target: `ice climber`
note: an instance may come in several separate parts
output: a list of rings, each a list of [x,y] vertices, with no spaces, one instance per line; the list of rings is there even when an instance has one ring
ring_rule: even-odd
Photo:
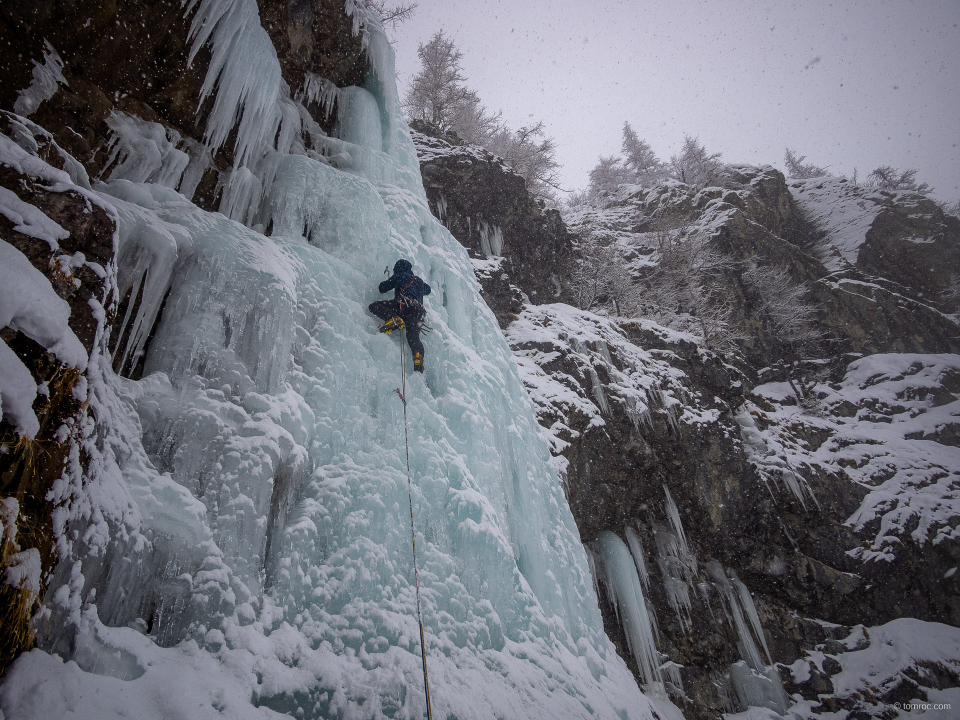
[[[370,313],[385,321],[379,328],[380,332],[388,334],[396,330],[405,328],[407,340],[413,355],[415,371],[422,373],[424,369],[424,347],[420,339],[421,328],[426,312],[423,302],[423,297],[431,292],[430,286],[412,272],[412,263],[400,258],[394,265],[392,276],[379,284],[379,292],[384,293],[393,289],[395,294],[393,299],[373,302],[369,306]]]

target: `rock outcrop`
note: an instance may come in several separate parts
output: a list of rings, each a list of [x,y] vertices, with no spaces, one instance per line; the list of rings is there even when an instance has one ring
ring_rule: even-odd
[[[569,301],[568,281],[573,253],[573,239],[556,209],[547,209],[527,192],[523,178],[507,167],[503,161],[482,148],[466,144],[454,135],[448,135],[421,121],[412,121],[412,137],[417,146],[424,186],[432,212],[468,250],[475,260],[485,299],[504,328],[517,316],[526,300],[537,304]]]
[[[0,423],[0,496],[4,505],[3,565],[8,579],[13,571],[18,582],[0,584],[0,601],[5,606],[0,637],[0,671],[34,642],[29,621],[45,591],[50,572],[57,559],[53,528],[57,493],[53,488],[70,464],[83,461],[79,440],[86,430],[86,367],[65,363],[26,319],[13,317],[14,327],[0,327],[0,338],[30,372],[37,389],[32,408],[38,425],[31,437],[19,432],[7,407]],[[42,171],[43,165],[30,162],[32,156],[4,135],[0,173],[0,191],[16,195],[19,204],[6,195],[0,223],[0,237],[43,275],[47,286],[38,288],[38,301],[61,299],[69,309],[69,328],[89,356],[102,341],[115,305],[108,269],[113,265],[115,219],[86,195],[54,183],[62,178]],[[52,163],[62,165],[66,156],[52,138],[36,125],[5,117],[20,143]],[[15,222],[11,217],[32,207],[37,215]],[[29,562],[37,563],[28,573],[15,570]],[[43,313],[44,307],[35,307],[31,313]],[[69,184],[66,172],[61,177]]]
[[[566,491],[584,542],[590,547],[606,531],[635,540],[648,581],[645,596],[659,631],[660,678],[689,718],[710,718],[756,704],[803,714],[842,709],[867,716],[885,716],[899,699],[929,697],[958,683],[956,657],[908,664],[909,688],[892,680],[880,689],[846,683],[849,651],[868,652],[863,626],[879,626],[901,617],[960,626],[955,572],[960,556],[955,530],[960,507],[951,497],[960,483],[960,456],[954,456],[957,400],[955,382],[960,336],[942,294],[960,268],[958,220],[921,197],[856,188],[842,178],[789,182],[773,168],[730,167],[728,187],[696,190],[674,182],[652,188],[626,188],[600,208],[582,208],[571,217],[579,237],[617,246],[641,280],[658,256],[654,235],[665,227],[703,233],[729,261],[721,282],[743,336],[738,354],[726,358],[703,349],[696,337],[643,320],[602,317],[532,295],[506,333],[566,481]],[[756,317],[756,299],[741,277],[750,260],[784,270],[795,283],[805,283],[821,329],[824,375],[814,402],[800,403],[782,370],[783,343]],[[474,253],[479,243],[452,221],[444,199],[477,181],[496,181],[475,148],[456,149],[458,172],[435,172],[434,140],[422,139],[419,146],[434,210]],[[610,590],[600,597],[608,631],[643,683],[645,673]],[[762,633],[744,629],[753,605]],[[504,263],[500,283],[521,286]],[[476,198],[495,197],[501,188],[483,187]],[[778,698],[773,676],[787,693]],[[600,588],[611,582],[600,570]]]

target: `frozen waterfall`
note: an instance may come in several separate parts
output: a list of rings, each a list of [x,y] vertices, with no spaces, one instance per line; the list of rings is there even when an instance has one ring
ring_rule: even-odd
[[[425,373],[406,378],[416,527],[434,714],[439,718],[648,718],[653,710],[605,636],[584,550],[511,353],[481,296],[466,252],[428,210],[413,144],[397,107],[391,50],[378,25],[350,4],[374,68],[364,88],[341,89],[336,137],[317,136],[323,153],[304,150],[303,133],[322,133],[286,86],[253,0],[195,0],[194,49],[208,43],[213,55],[204,93],[213,100],[205,137],[212,151],[236,131],[235,159],[219,214],[192,205],[191,163],[207,163],[207,150],[188,152],[157,127],[116,116],[115,174],[83,192],[118,220],[116,298],[130,297],[111,344],[103,336],[87,370],[92,418],[82,432],[86,464],[74,457],[55,493],[63,502],[57,520],[60,561],[48,593],[36,649],[18,659],[0,686],[0,708],[10,718],[122,717],[133,707],[140,718],[418,718],[424,713],[406,490],[399,339],[381,335],[367,309],[385,267],[404,256],[431,286]],[[617,563],[633,563],[624,546]]]

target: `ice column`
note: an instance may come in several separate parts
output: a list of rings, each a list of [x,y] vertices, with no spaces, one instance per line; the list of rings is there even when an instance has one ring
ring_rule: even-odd
[[[501,227],[495,225],[491,226],[483,221],[479,221],[478,226],[481,242],[481,249],[484,255],[488,259],[502,255],[503,246],[503,236]]]
[[[743,660],[730,666],[730,677],[738,699],[743,707],[765,707],[781,714],[785,713],[789,702],[782,686],[778,672],[773,665],[756,609],[749,591],[731,569],[727,578],[718,562],[712,560],[708,565],[707,570],[719,590],[725,607],[738,635],[738,649]],[[754,637],[759,640],[769,665],[765,665]]]
[[[617,535],[609,531],[602,531],[593,545],[600,561],[596,568],[606,589],[608,599],[614,607],[626,635],[629,649],[636,661],[644,684],[660,683],[659,658],[655,643],[655,625],[647,607],[640,579],[634,564],[634,559],[627,547]]]
[[[665,508],[672,530],[661,526],[654,528],[658,557],[658,564],[660,568],[668,601],[684,628],[691,629],[691,608],[690,591],[697,573],[698,562],[689,548],[677,507],[668,489],[664,486],[666,498]]]

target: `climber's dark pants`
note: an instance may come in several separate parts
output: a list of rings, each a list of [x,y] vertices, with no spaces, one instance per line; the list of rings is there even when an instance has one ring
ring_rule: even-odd
[[[394,317],[403,318],[408,345],[413,353],[420,353],[422,357],[424,353],[424,347],[420,339],[420,334],[424,311],[421,305],[413,304],[405,304],[401,306],[400,302],[395,299],[373,302],[369,306],[369,311],[377,317],[383,320],[388,320]]]

